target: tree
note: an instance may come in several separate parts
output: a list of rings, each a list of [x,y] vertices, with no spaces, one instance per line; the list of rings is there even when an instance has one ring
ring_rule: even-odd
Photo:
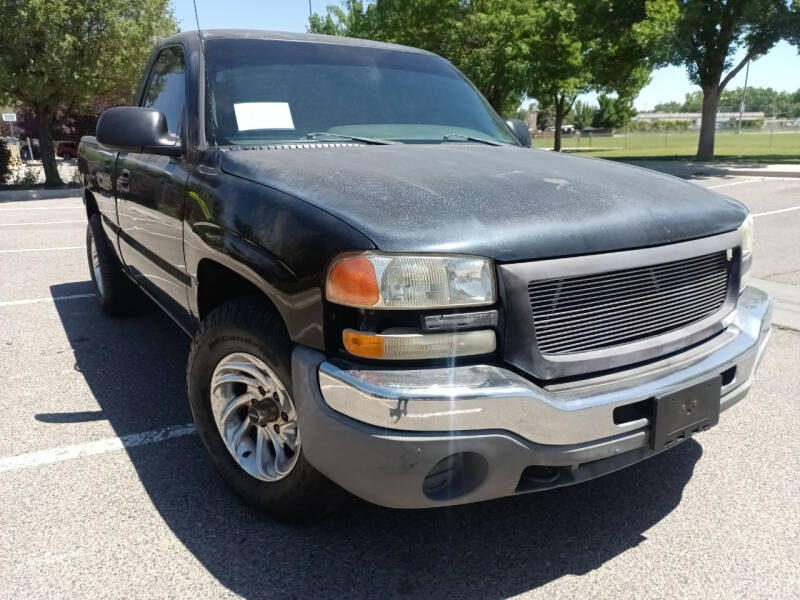
[[[571,117],[572,122],[576,129],[581,131],[587,127],[591,126],[597,109],[596,107],[580,101],[577,101],[574,105],[572,110]]]
[[[787,25],[788,34],[787,37],[788,41],[798,47],[798,51],[800,52],[800,0],[792,0],[790,16]]]
[[[767,53],[780,39],[797,39],[797,26],[800,4],[795,0],[791,8],[786,0],[681,0],[679,4],[680,14],[672,43],[671,63],[686,66],[690,80],[700,86],[702,91],[702,119],[697,154],[697,160],[709,160],[713,158],[716,116],[721,95],[726,86],[748,61]],[[738,61],[733,60],[739,50],[743,50],[743,54]]]
[[[131,97],[146,59],[155,40],[176,30],[168,0],[1,0],[0,13],[4,15],[4,41],[0,48],[0,100],[31,107],[36,117],[41,156],[47,185],[61,184],[56,165],[53,144],[53,126],[56,118],[81,110],[97,98],[127,100]]]
[[[696,91],[694,92],[685,93],[684,102],[681,109],[682,112],[700,112],[702,108],[703,98],[703,91]]]
[[[617,97],[611,97],[604,94],[598,97],[599,109],[595,112],[592,124],[595,127],[607,129],[620,129],[628,125],[636,114],[632,99]]]
[[[518,119],[524,121],[529,117],[530,113],[536,111],[536,107],[535,103],[531,102],[526,106],[519,106],[516,110],[512,112],[506,113],[502,116],[509,119]]]
[[[97,121],[104,110],[113,106],[118,106],[126,103],[128,99],[117,98],[110,100],[98,99],[87,105],[74,108],[67,112],[62,109],[56,110],[51,123],[51,133],[54,140],[68,140],[78,142],[82,136],[95,134]],[[21,133],[20,137],[33,138],[38,137],[39,125],[34,109],[28,105],[23,105],[16,110],[18,120],[16,124]]]
[[[526,89],[527,66],[527,51],[535,23],[529,9],[534,3],[521,0],[378,0],[368,3],[357,0],[346,0],[339,6],[329,6],[324,17],[315,13],[310,16],[308,30],[312,32],[373,39],[417,47],[436,53],[448,59],[470,79],[500,114],[511,114],[518,107]]]
[[[682,108],[682,104],[677,101],[670,101],[662,103],[657,103],[654,107],[655,112],[668,112],[672,113],[677,112],[681,112]]]
[[[617,92],[620,96],[633,97],[647,83],[651,70],[665,59],[664,44],[668,40],[677,15],[674,0],[551,0],[540,4],[542,14],[538,24],[537,35],[532,41],[529,51],[530,82],[529,94],[537,99],[541,106],[553,109],[555,116],[554,150],[561,151],[561,126],[577,97],[586,91]]]
[[[726,89],[721,92],[718,105],[718,112],[738,112],[743,99],[746,99],[745,110],[753,112],[764,112],[765,116],[779,118],[793,118],[800,117],[800,89],[794,92],[782,91],[777,91],[771,88],[747,87],[746,95],[743,87],[738,87],[734,89]],[[702,109],[703,95],[702,90],[686,94],[684,103],[670,102],[657,104],[655,108],[658,111],[673,112],[698,112]]]
[[[11,175],[11,162],[12,158],[10,149],[5,141],[0,140],[0,184],[5,183],[6,179]]]
[[[781,92],[770,88],[748,87],[746,95],[742,86],[734,89],[726,89],[721,94],[718,107],[718,111],[737,112],[744,98],[745,100],[745,110],[749,111],[764,112],[766,116],[780,118],[792,118],[800,116],[800,103],[794,98],[800,98],[800,90],[794,92]]]
[[[361,0],[344,0],[341,6],[333,5],[326,6],[326,12],[324,16],[314,13],[309,16],[308,32],[323,34],[367,38],[373,31],[374,27],[371,10],[368,14],[369,5],[365,6]]]
[[[542,105],[538,102],[536,103],[537,111],[537,128],[542,131],[546,131],[549,127],[554,127],[555,121],[555,114],[552,106]]]

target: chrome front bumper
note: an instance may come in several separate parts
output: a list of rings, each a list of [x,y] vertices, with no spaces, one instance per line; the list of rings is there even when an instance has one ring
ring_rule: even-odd
[[[644,446],[649,437],[647,417],[623,423],[614,423],[614,408],[678,391],[723,373],[721,411],[729,408],[747,393],[770,334],[772,301],[765,293],[749,286],[740,296],[737,308],[727,319],[725,331],[692,349],[644,366],[570,383],[541,387],[507,369],[489,365],[420,369],[380,369],[361,367],[340,367],[327,360],[319,364],[319,385],[324,402],[334,411],[363,423],[383,429],[410,432],[462,432],[496,430],[506,431],[536,444],[564,446],[615,438],[608,451],[618,452]]]

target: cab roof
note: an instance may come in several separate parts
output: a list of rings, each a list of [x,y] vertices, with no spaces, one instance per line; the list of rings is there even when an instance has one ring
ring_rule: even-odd
[[[228,39],[261,40],[272,40],[296,42],[319,44],[331,44],[349,46],[353,46],[427,54],[431,54],[424,50],[407,46],[364,39],[317,34],[241,29],[202,29],[202,35],[205,40]],[[174,43],[197,43],[197,30],[187,30],[174,35],[162,41],[159,45]]]

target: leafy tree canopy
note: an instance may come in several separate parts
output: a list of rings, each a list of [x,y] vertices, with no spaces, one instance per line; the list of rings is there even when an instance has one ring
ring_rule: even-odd
[[[313,32],[371,38],[424,48],[448,58],[471,79],[498,112],[512,114],[525,94],[536,99],[543,112],[553,111],[559,127],[578,94],[589,90],[614,91],[626,96],[631,96],[647,82],[651,68],[665,56],[665,43],[677,14],[676,0],[376,0],[372,2],[345,0],[341,5],[328,7],[326,16],[312,15],[308,29]],[[560,137],[557,132],[555,145],[558,149]]]
[[[592,125],[597,107],[591,105],[585,102],[577,101],[573,106],[571,114],[568,117],[577,130],[582,130]]]
[[[703,92],[702,121],[697,157],[703,161],[713,157],[714,148],[715,118],[721,93],[729,82],[745,65],[749,60],[765,54],[781,39],[789,39],[798,44],[798,23],[800,8],[799,0],[793,0],[791,4],[785,0],[681,0],[678,4],[680,13],[669,50],[669,59],[673,64],[686,66],[690,80],[700,86]],[[739,50],[743,50],[744,57],[737,62],[734,58]]]
[[[745,95],[744,87],[738,87],[734,89],[726,89],[721,92],[718,105],[718,112],[735,112],[739,110],[743,96],[745,98],[745,111],[764,112],[767,117],[784,118],[800,118],[800,89],[793,92],[777,91],[771,88],[748,87]],[[674,101],[656,104],[654,110],[668,112],[698,112],[702,110],[703,96],[702,90],[685,94],[685,99],[683,103]]]
[[[683,112],[683,103],[676,101],[668,101],[670,102],[659,103],[655,105],[654,110],[657,112]]]
[[[595,127],[607,129],[620,129],[626,127],[636,113],[631,99],[619,97],[611,97],[607,95],[601,95],[598,98],[599,109],[595,112],[592,124]]]
[[[510,114],[517,108],[526,88],[527,63],[525,54],[533,24],[526,8],[532,3],[519,0],[378,0],[374,2],[363,2],[359,0],[344,0],[340,6],[328,6],[326,15],[313,14],[309,20],[309,32],[374,39],[426,49],[449,59],[472,80],[497,111]]]
[[[144,63],[155,41],[177,29],[167,0],[4,0],[0,0],[0,12],[3,16],[3,42],[0,46],[0,101],[30,106],[36,114],[44,169],[48,183],[60,183],[53,152],[51,126],[57,114],[66,114],[84,107],[99,98],[129,100],[137,83]]]
[[[554,108],[556,129],[555,150],[560,149],[560,126],[578,96],[588,91],[617,92],[620,96],[633,97],[648,81],[651,70],[666,60],[669,40],[678,13],[675,0],[553,0],[539,3],[541,14],[536,37],[532,40],[529,57],[530,81],[529,94],[539,100],[541,106]]]

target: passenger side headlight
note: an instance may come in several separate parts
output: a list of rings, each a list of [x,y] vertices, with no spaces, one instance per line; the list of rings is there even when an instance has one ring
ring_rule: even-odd
[[[752,215],[748,215],[744,222],[740,227],[741,235],[741,248],[743,256],[752,254],[754,242],[754,220]]]
[[[466,256],[384,254],[368,252],[340,257],[334,260],[328,272],[326,283],[326,297],[331,302],[352,307],[389,310],[425,309],[476,306],[493,304],[496,300],[496,283],[492,261],[486,258]]]
[[[754,221],[752,215],[748,215],[744,222],[740,227],[741,237],[741,264],[740,293],[749,283],[749,274],[752,263],[752,254],[754,243]]]

